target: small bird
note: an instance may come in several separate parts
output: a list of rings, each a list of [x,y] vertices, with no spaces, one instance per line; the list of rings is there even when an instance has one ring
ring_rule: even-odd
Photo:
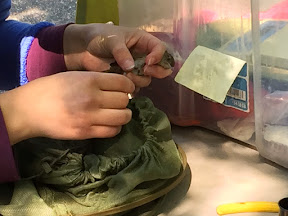
[[[130,71],[128,72],[131,72],[137,75],[143,76],[144,75],[144,71],[145,61],[146,56],[141,56],[143,57],[134,57],[133,56],[135,65],[133,69]],[[161,60],[157,65],[161,66],[166,69],[170,69],[175,66],[175,61],[172,55],[166,51],[165,52]],[[118,62],[114,62],[110,64],[110,68],[107,72],[120,74],[124,74],[126,71],[123,70],[117,63]]]

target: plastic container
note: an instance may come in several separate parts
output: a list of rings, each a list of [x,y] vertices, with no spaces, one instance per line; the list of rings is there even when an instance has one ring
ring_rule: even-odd
[[[233,52],[231,55],[243,59],[249,63],[250,76],[252,76],[251,47],[249,55],[246,51],[239,50],[244,38],[244,33],[251,31],[251,1],[239,1],[232,4],[228,1],[218,0],[175,0],[170,2],[164,1],[151,2],[143,1],[133,1],[133,8],[127,1],[119,0],[119,5],[120,25],[139,27],[153,33],[157,37],[166,42],[169,50],[173,53],[176,60],[176,64],[172,75],[166,79],[160,80],[155,79],[149,87],[141,90],[140,94],[150,97],[156,106],[167,113],[171,122],[176,125],[185,126],[196,125],[211,129],[228,135],[243,141],[253,144],[256,143],[251,139],[254,129],[254,123],[253,114],[254,110],[253,101],[253,85],[248,83],[246,85],[247,91],[244,93],[247,101],[245,111],[241,110],[213,102],[175,82],[174,78],[187,57],[196,46],[200,45],[226,53]],[[241,41],[233,49],[228,46],[229,43],[234,43],[238,38]],[[143,8],[151,8],[152,4],[156,14],[148,10],[143,10]],[[131,13],[127,10],[128,4],[134,9]],[[246,39],[252,41],[252,35],[247,35]],[[130,15],[137,17],[132,20]],[[137,26],[135,20],[140,20]],[[162,17],[158,12],[163,11]],[[248,73],[246,76],[248,82],[249,78]],[[236,89],[233,94],[237,94]],[[161,8],[157,11],[155,8]],[[135,10],[139,7],[139,11]]]
[[[165,112],[173,124],[184,126],[196,125],[210,129],[255,146],[261,155],[283,166],[288,168],[288,135],[285,135],[288,125],[288,45],[286,41],[288,36],[288,0],[236,0],[232,2],[227,0],[118,0],[119,25],[136,27],[150,32],[165,42],[169,50],[174,56],[176,63],[172,75],[162,80],[154,79],[149,87],[142,89],[139,95],[144,95],[150,97],[156,106]],[[187,57],[198,44],[247,61],[247,73],[239,74],[228,93],[224,104],[216,103],[176,83],[174,78]],[[86,20],[86,22],[98,22],[102,20],[95,18]],[[83,13],[88,17],[89,15],[83,9],[78,11],[78,16]]]

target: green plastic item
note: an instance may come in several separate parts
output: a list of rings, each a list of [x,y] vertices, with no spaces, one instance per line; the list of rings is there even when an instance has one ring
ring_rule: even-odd
[[[115,25],[119,25],[119,15],[118,4],[118,0],[78,0],[77,3],[76,23],[80,24],[93,23],[106,23],[110,21],[112,21]]]

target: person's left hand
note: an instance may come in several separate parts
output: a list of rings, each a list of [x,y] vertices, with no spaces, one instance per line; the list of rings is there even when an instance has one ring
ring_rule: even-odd
[[[157,38],[147,32],[133,28],[123,27],[106,24],[86,24],[82,25],[78,24],[71,24],[66,29],[64,35],[64,56],[66,65],[68,70],[106,71],[110,68],[109,64],[115,60],[124,71],[130,71],[134,66],[134,61],[131,54],[147,54],[145,61],[144,74],[146,76],[138,76],[132,73],[127,73],[127,77],[131,79],[138,88],[144,87],[149,85],[151,81],[151,77],[160,78],[164,78],[173,72],[169,69],[165,69],[157,65],[160,61],[166,49],[165,45]]]

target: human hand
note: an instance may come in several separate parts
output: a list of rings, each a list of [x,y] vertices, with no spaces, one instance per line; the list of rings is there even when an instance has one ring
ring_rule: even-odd
[[[129,71],[133,69],[134,65],[134,61],[131,53],[136,55],[141,54],[141,55],[146,54],[144,72],[144,76],[137,76],[131,73],[127,73],[127,76],[135,83],[136,87],[144,87],[149,85],[151,81],[151,77],[164,78],[172,73],[171,69],[166,69],[156,64],[161,61],[162,57],[166,50],[165,46],[159,39],[144,31],[134,28],[122,27],[106,24],[88,24],[84,25],[72,24],[67,27],[64,34],[64,54],[66,65],[69,70],[105,71],[109,69],[109,64],[115,60],[124,71]]]
[[[129,122],[132,116],[131,110],[126,108],[129,101],[128,93],[132,93],[135,89],[133,82],[126,77],[118,74],[91,72],[65,72],[37,79],[25,85],[4,93],[0,95],[0,100],[1,108],[5,121],[11,143],[14,144],[24,139],[41,136],[58,139],[82,139],[112,137],[118,134],[121,130],[121,126]]]

